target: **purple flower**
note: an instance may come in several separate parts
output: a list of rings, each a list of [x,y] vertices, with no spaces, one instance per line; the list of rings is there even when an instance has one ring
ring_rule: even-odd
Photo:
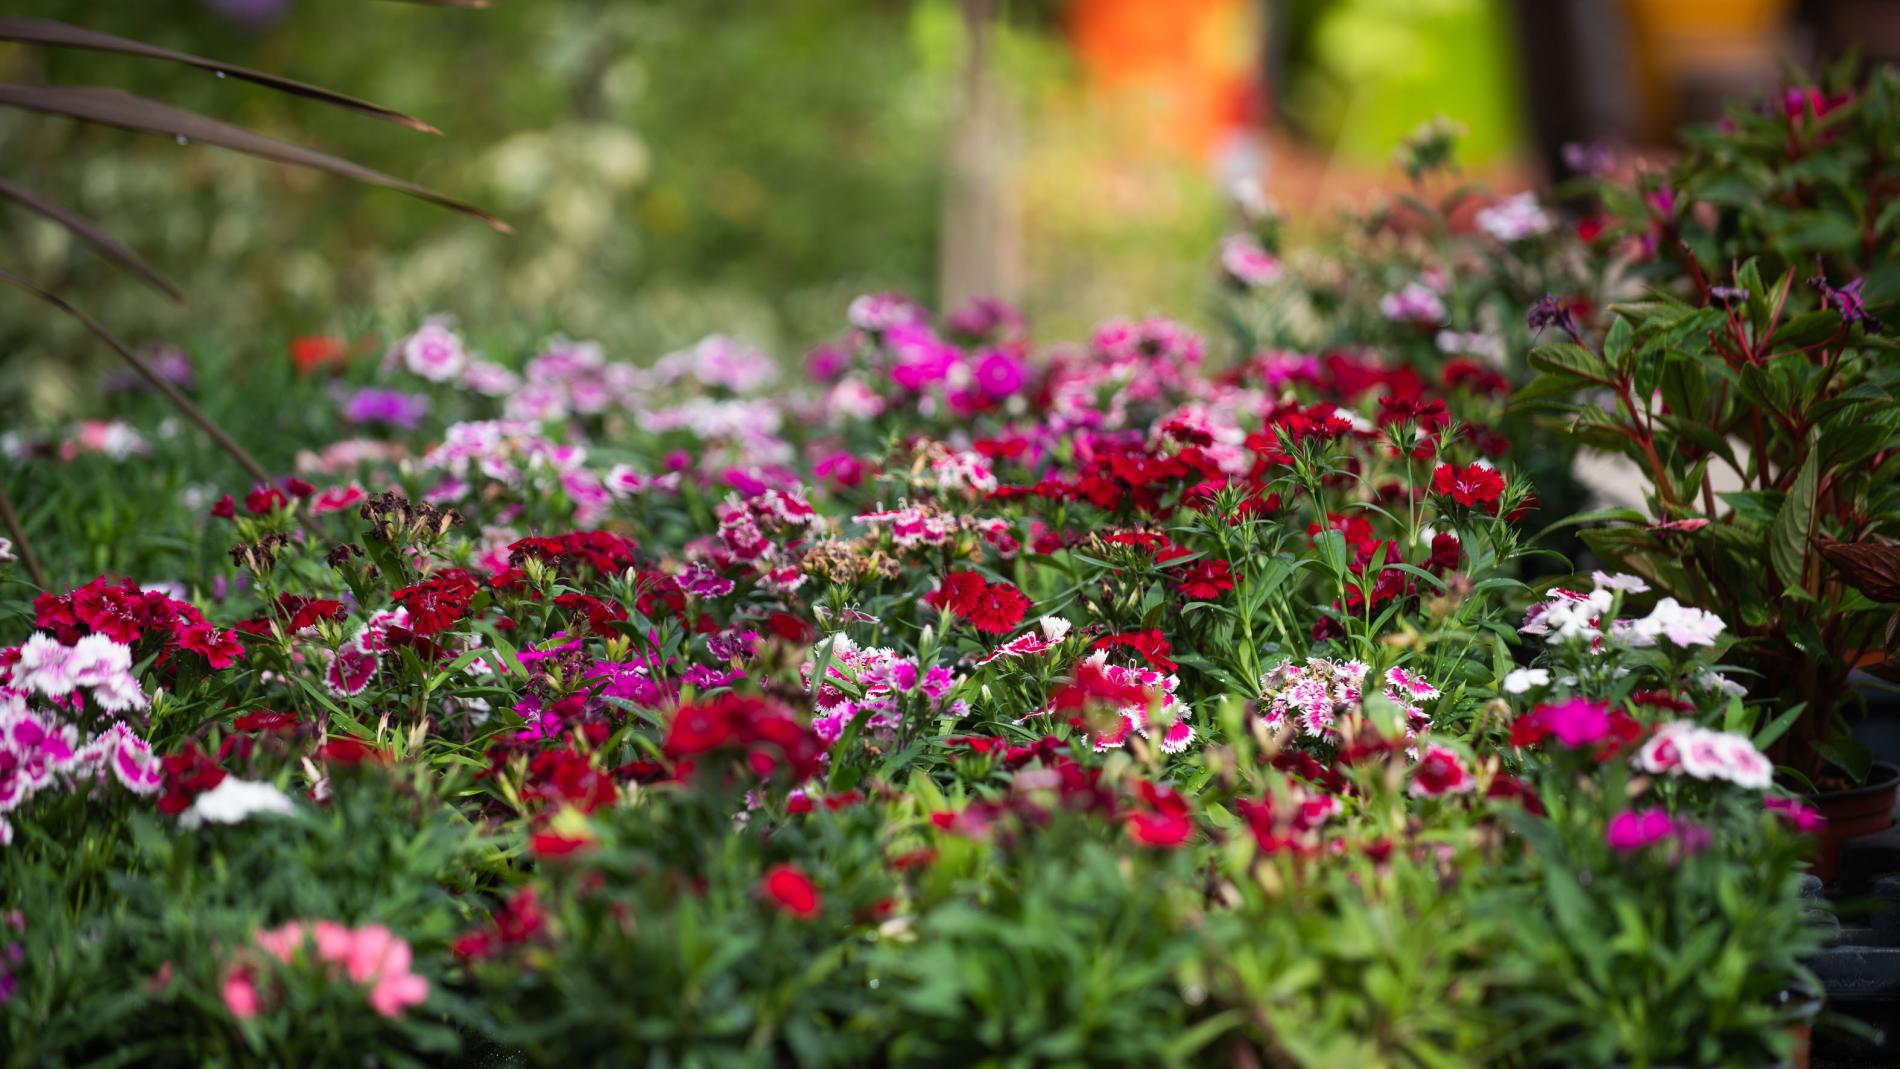
[[[364,386],[343,402],[343,418],[350,424],[378,423],[402,429],[415,429],[429,410],[430,402],[427,396],[407,394],[397,390]]]
[[[1562,157],[1566,166],[1575,173],[1583,175],[1594,175],[1608,170],[1613,163],[1612,154],[1607,147],[1599,143],[1584,143],[1570,142],[1562,146]]]
[[[1536,303],[1526,317],[1526,325],[1535,332],[1541,332],[1545,327],[1556,326],[1570,336],[1580,346],[1583,340],[1569,309],[1552,294],[1546,293]]]
[[[188,356],[174,345],[148,347],[142,355],[148,367],[169,383],[183,390],[192,390],[195,385],[195,370]],[[152,389],[145,379],[136,372],[121,368],[108,373],[102,383],[102,389],[107,393],[118,392],[145,391]]]
[[[1862,295],[1865,278],[1857,278],[1843,287],[1835,288],[1828,283],[1825,276],[1818,275],[1808,279],[1808,283],[1821,291],[1823,306],[1833,308],[1839,315],[1844,325],[1851,326],[1858,322],[1868,334],[1880,333],[1883,325],[1882,321],[1865,311]]]

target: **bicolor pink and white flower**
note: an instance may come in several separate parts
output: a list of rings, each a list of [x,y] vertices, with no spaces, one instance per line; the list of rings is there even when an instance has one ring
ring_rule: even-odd
[[[436,317],[427,320],[413,333],[398,343],[397,351],[404,366],[412,373],[434,382],[448,382],[462,374],[470,360],[461,339],[449,327],[446,318]]]
[[[1706,728],[1684,719],[1665,723],[1639,750],[1631,762],[1636,769],[1650,774],[1728,782],[1744,789],[1765,790],[1773,784],[1774,764],[1743,735]]]

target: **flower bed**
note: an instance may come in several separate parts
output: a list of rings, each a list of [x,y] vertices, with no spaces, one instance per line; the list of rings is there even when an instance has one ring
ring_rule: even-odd
[[[15,1062],[684,1064],[1773,1065],[1790,1057],[1814,995],[1800,958],[1821,944],[1798,887],[1820,816],[1798,793],[1857,760],[1812,714],[1833,715],[1862,624],[1887,615],[1884,480],[1895,423],[1879,325],[1841,271],[1890,263],[1892,211],[1871,220],[1804,290],[1772,244],[1719,280],[1701,266],[1750,234],[1727,216],[1749,146],[1778,135],[1810,190],[1889,176],[1856,137],[1893,139],[1891,78],[1842,102],[1750,113],[1634,203],[1571,234],[1537,200],[1436,192],[1443,128],[1409,146],[1417,188],[1325,260],[1282,249],[1270,215],[1222,245],[1225,334],[1210,340],[1169,319],[1107,323],[1082,344],[1032,344],[1020,315],[991,301],[935,317],[900,295],[866,295],[793,384],[766,355],[718,337],[644,367],[556,338],[516,368],[437,318],[354,364],[349,342],[300,342],[283,420],[298,431],[296,474],[250,489],[122,480],[149,539],[191,529],[230,557],[171,587],[107,576],[34,596],[0,660],[0,1028]],[[25,464],[28,509],[82,469],[219,472],[216,456],[124,426],[95,428]],[[1645,466],[1656,514],[1581,514],[1569,464],[1579,445],[1627,447]],[[62,507],[34,543],[57,575],[86,578],[114,554]],[[1574,570],[1552,541],[1582,523],[1603,566]],[[1711,490],[1711,457],[1733,461],[1744,488]],[[1732,608],[1741,574],[1766,602]],[[1662,288],[1625,305],[1635,272]],[[1751,409],[1787,425],[1744,435]]]

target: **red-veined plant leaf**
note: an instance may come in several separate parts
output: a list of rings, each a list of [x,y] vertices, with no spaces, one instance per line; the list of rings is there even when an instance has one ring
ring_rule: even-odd
[[[42,300],[74,319],[111,348],[186,417],[203,429],[215,442],[235,459],[260,484],[269,482],[269,475],[228,433],[120,340],[96,321],[60,296],[4,269],[0,269],[0,282],[13,286]]]
[[[440,131],[423,121],[377,104],[284,77],[218,62],[205,58],[51,20],[30,18],[0,18],[0,40],[42,45],[118,53],[184,64],[365,114],[424,132],[440,135]]]
[[[1900,544],[1816,540],[1822,557],[1852,586],[1875,601],[1889,603],[1900,602]]]
[[[4,178],[0,178],[0,197],[9,200],[57,224],[93,246],[99,253],[178,303],[185,303],[185,297],[164,279],[144,260],[94,223],[43,197]]]
[[[364,183],[393,189],[471,216],[504,233],[513,233],[505,222],[473,206],[353,162],[298,145],[275,139],[195,113],[110,88],[0,84],[0,107],[12,107],[128,129],[203,142],[266,159],[312,168]]]

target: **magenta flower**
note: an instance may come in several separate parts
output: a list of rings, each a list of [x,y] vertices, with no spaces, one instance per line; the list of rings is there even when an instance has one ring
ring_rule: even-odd
[[[1005,349],[990,349],[979,354],[975,360],[973,368],[976,383],[984,395],[994,400],[1000,400],[1020,393],[1027,381],[1027,370],[1022,361]]]
[[[1658,806],[1640,810],[1627,810],[1616,815],[1608,824],[1605,837],[1608,845],[1618,853],[1630,853],[1673,838],[1679,827],[1666,811]]]
[[[1805,835],[1817,834],[1826,828],[1827,820],[1818,809],[1808,806],[1797,798],[1769,797],[1764,799],[1764,807],[1768,810],[1779,814],[1798,832]]]
[[[1611,723],[1607,703],[1594,701],[1579,697],[1572,697],[1558,704],[1542,706],[1533,714],[1540,718],[1542,725],[1566,747],[1576,749],[1592,746],[1604,740],[1610,732]]]

